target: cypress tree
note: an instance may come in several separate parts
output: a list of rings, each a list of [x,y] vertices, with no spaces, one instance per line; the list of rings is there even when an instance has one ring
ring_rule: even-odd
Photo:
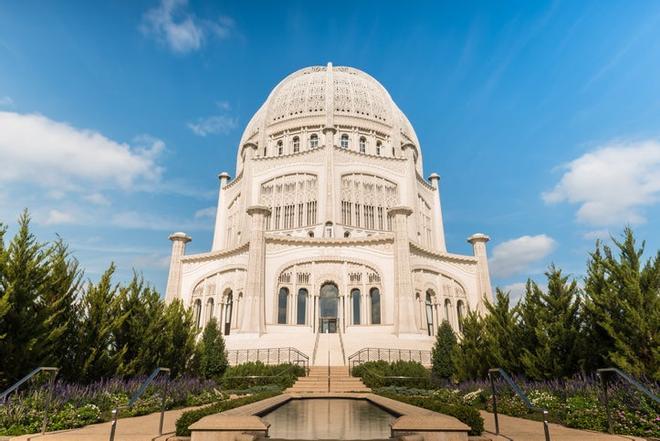
[[[199,355],[200,373],[204,378],[213,379],[217,379],[223,375],[228,366],[228,362],[226,356],[226,351],[224,339],[218,328],[216,319],[212,318],[206,325],[203,332],[201,341],[199,343]]]
[[[655,380],[660,380],[660,350],[657,345],[660,340],[660,252],[642,265],[641,258],[644,252],[644,241],[638,249],[632,230],[626,227],[621,242],[613,239],[618,255],[609,247],[597,243],[595,252],[591,254],[588,274],[585,282],[586,296],[585,313],[587,324],[589,343],[593,346],[597,356],[591,359],[591,363],[600,363],[592,368],[613,365],[636,376],[646,376]]]
[[[469,311],[463,319],[462,324],[462,337],[454,352],[453,360],[456,369],[457,377],[461,380],[480,379],[486,376],[489,367],[486,360],[488,349],[486,342],[484,340],[484,323],[480,316],[474,311]]]
[[[495,298],[495,303],[485,302],[488,313],[484,318],[484,341],[488,348],[486,360],[487,360],[489,367],[500,367],[510,373],[521,373],[520,356],[521,352],[520,345],[520,339],[518,324],[518,307],[510,307],[510,295],[497,288]]]
[[[578,369],[580,332],[581,327],[579,313],[580,308],[579,291],[576,280],[569,281],[569,276],[563,276],[561,270],[552,265],[546,273],[548,281],[547,293],[540,293],[541,307],[537,312],[537,320],[534,335],[538,343],[534,348],[525,348],[522,359],[526,374],[532,378],[539,379],[554,379],[567,377],[574,374]]]
[[[5,288],[6,284],[5,276],[6,272],[7,254],[4,243],[4,238],[7,229],[4,224],[0,223],[0,348],[4,345],[4,341],[7,335],[7,331],[8,327],[5,322],[4,319],[10,309],[9,296]],[[8,381],[7,376],[6,367],[4,362],[0,362],[0,387],[6,386]],[[0,349],[0,356],[4,354],[4,350]]]
[[[96,284],[89,282],[81,303],[82,320],[80,337],[81,353],[78,365],[80,381],[87,382],[110,377],[122,369],[122,362],[125,350],[117,346],[115,339],[116,332],[126,318],[127,314],[121,312],[120,307],[121,297],[118,293],[118,287],[112,283],[112,277],[116,267],[112,263]]]
[[[77,260],[71,257],[67,245],[59,238],[51,247],[48,254],[48,263],[49,271],[48,280],[43,295],[44,303],[47,309],[46,327],[48,331],[47,341],[48,345],[47,354],[50,363],[61,368],[60,376],[69,380],[77,380],[77,362],[79,347],[79,341],[78,337],[80,328],[78,296],[81,290],[83,273]]]
[[[195,341],[198,330],[194,323],[192,311],[186,309],[180,299],[176,299],[164,308],[164,330],[165,344],[161,361],[164,366],[170,368],[173,377],[186,373],[192,373],[192,360],[196,350]]]
[[[0,334],[3,338],[0,348],[1,371],[5,373],[5,381],[13,382],[47,360],[46,354],[47,330],[44,325],[47,312],[41,296],[48,282],[48,254],[43,244],[39,243],[30,230],[30,217],[26,209],[19,218],[18,231],[9,244],[7,250],[3,252],[1,281],[2,299],[0,306],[4,312],[0,325]]]
[[[452,378],[456,371],[453,360],[453,356],[457,343],[456,337],[452,328],[447,320],[443,320],[437,331],[436,341],[432,349],[432,377],[447,382]]]

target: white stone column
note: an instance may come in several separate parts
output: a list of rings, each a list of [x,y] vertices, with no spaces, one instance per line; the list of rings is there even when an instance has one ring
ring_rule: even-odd
[[[219,187],[215,226],[213,240],[212,251],[218,250],[226,246],[225,239],[227,227],[226,221],[227,211],[226,202],[224,196],[224,189],[230,177],[228,173],[222,171],[218,176],[220,182]]]
[[[182,232],[176,232],[169,236],[169,238],[172,242],[172,248],[169,271],[165,299],[167,304],[171,303],[174,299],[182,297],[180,291],[182,267],[181,260],[185,253],[186,244],[191,241],[191,238]]]
[[[440,180],[440,176],[433,172],[429,177],[429,179],[436,192],[436,196],[433,203],[433,212],[434,244],[437,249],[442,252],[447,252],[446,247],[442,212],[441,205],[440,186],[439,188]]]
[[[394,237],[394,269],[395,273],[394,298],[394,333],[397,335],[403,334],[416,333],[414,319],[414,293],[411,270],[408,231],[408,217],[414,212],[408,207],[401,206],[390,208],[389,214],[392,218]]]
[[[402,205],[405,205],[412,209],[412,213],[418,214],[416,209],[414,208],[418,206],[417,186],[418,188],[416,166],[415,166],[417,154],[416,148],[411,144],[406,144],[402,147],[406,162],[406,184],[405,189],[408,190],[399,196],[402,198]],[[418,215],[409,217],[407,221],[408,237],[415,241],[419,240],[417,233],[419,231],[417,227],[418,221]]]
[[[479,290],[477,294],[477,310],[480,312],[485,312],[486,308],[483,302],[485,300],[491,303],[493,302],[492,288],[490,280],[487,256],[486,244],[490,239],[490,237],[482,233],[478,233],[468,237],[468,242],[472,244],[473,248],[473,255],[477,258],[478,282]]]
[[[251,333],[262,335],[265,331],[265,256],[266,252],[264,232],[265,226],[265,218],[270,212],[270,208],[263,206],[252,206],[247,209],[247,213],[251,219],[251,237],[249,245],[247,283],[242,310],[242,318],[239,325],[241,333]]]

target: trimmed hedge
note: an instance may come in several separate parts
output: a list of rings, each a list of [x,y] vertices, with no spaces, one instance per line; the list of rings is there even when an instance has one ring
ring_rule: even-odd
[[[231,400],[225,400],[204,407],[199,409],[188,411],[183,413],[176,422],[176,436],[191,436],[189,426],[198,421],[204,417],[238,407],[249,404],[279,395],[281,392],[263,392],[256,394],[247,396]]]
[[[358,365],[352,368],[352,375],[361,378],[364,383],[372,389],[387,386],[401,386],[413,388],[430,388],[430,371],[417,361],[398,361],[390,363],[385,361],[370,361]],[[393,376],[408,377],[412,378],[384,378]]]
[[[474,407],[466,404],[455,398],[455,395],[450,392],[431,395],[432,396],[407,396],[389,393],[381,390],[376,392],[380,395],[416,406],[428,409],[433,411],[451,416],[456,418],[471,427],[468,435],[478,436],[484,431],[484,422],[478,410]]]
[[[285,363],[274,365],[267,365],[259,361],[255,362],[249,362],[231,367],[227,370],[221,380],[224,390],[241,390],[264,385],[277,385],[284,389],[290,387],[294,384],[298,377],[306,375],[304,367],[295,364]],[[244,378],[250,376],[257,376],[262,378]]]

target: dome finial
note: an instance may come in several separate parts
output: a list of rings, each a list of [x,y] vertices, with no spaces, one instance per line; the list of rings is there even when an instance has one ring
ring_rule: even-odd
[[[332,62],[328,62],[327,65],[327,69],[330,70],[332,69]]]

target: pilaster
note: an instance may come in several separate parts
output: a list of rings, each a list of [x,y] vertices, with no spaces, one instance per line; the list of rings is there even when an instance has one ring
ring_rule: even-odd
[[[388,213],[392,218],[392,222],[395,239],[394,242],[394,269],[395,273],[394,300],[394,331],[396,335],[404,334],[417,333],[414,321],[414,294],[410,258],[408,230],[408,217],[414,212],[411,208],[403,206],[391,208]]]
[[[251,220],[251,233],[248,256],[248,266],[246,290],[242,307],[241,318],[239,326],[241,333],[251,333],[261,335],[265,332],[265,252],[266,249],[264,233],[266,216],[270,213],[270,208],[256,205],[247,208],[247,213]]]
[[[212,251],[218,250],[224,248],[226,245],[226,237],[225,233],[227,228],[226,220],[227,210],[224,194],[224,189],[230,177],[228,173],[223,172],[218,175],[219,181],[219,185],[218,200],[212,248]]]
[[[493,302],[492,289],[490,280],[487,256],[486,244],[490,239],[490,237],[482,233],[478,233],[471,236],[466,240],[473,245],[473,253],[478,261],[477,265],[478,273],[478,283],[479,287],[477,309],[480,312],[485,312],[486,309],[483,303],[484,299],[491,303]]]
[[[440,176],[433,172],[429,177],[430,182],[435,190],[436,196],[433,203],[433,209],[434,217],[433,222],[435,247],[441,252],[445,252],[447,251],[446,247],[442,212],[440,190]]]

